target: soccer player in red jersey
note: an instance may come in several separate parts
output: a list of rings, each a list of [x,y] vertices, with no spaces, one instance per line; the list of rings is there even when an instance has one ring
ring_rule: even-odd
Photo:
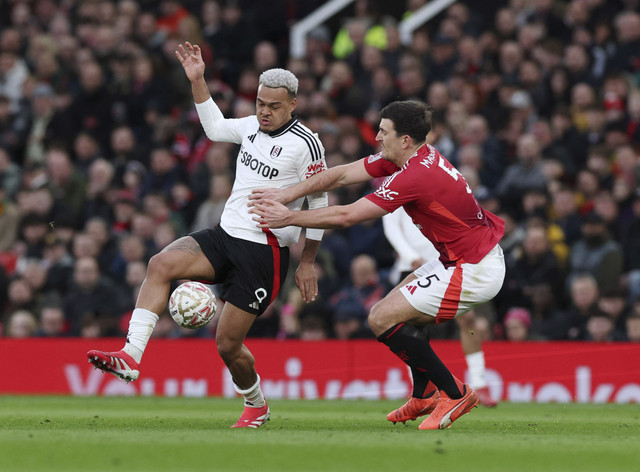
[[[504,221],[481,208],[463,177],[436,149],[424,141],[431,128],[431,113],[427,104],[417,101],[397,101],[386,106],[380,113],[381,119],[376,140],[381,144],[382,152],[354,162],[329,169],[291,187],[283,189],[256,189],[251,196],[250,209],[259,227],[268,228],[295,226],[314,228],[344,228],[369,219],[378,218],[402,206],[423,235],[431,241],[440,256],[418,268],[372,308],[368,318],[369,326],[380,341],[410,367],[414,384],[411,398],[404,406],[390,413],[387,418],[392,422],[412,420],[429,413],[418,429],[443,429],[478,404],[478,396],[470,387],[454,377],[432,349],[428,339],[418,327],[427,324],[448,321],[493,298],[501,288],[505,273],[504,257],[499,242],[504,232]],[[374,192],[351,204],[306,211],[291,211],[282,204],[308,194],[360,182],[387,175],[382,185]]]

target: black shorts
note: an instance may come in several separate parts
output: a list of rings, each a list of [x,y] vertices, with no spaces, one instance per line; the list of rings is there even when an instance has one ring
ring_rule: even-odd
[[[260,316],[275,298],[283,285],[287,274],[289,262],[289,248],[263,244],[231,237],[218,224],[216,227],[195,232],[190,234],[197,242],[215,270],[215,278],[211,283],[216,284],[222,284],[221,298],[239,308],[255,315]]]

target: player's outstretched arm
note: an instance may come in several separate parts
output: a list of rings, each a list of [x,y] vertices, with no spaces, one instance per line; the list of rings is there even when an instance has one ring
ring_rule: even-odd
[[[175,54],[182,66],[188,79],[190,80],[195,103],[199,104],[208,100],[211,96],[206,82],[204,78],[205,66],[202,56],[200,47],[197,45],[193,45],[189,42],[185,42],[184,47],[181,43],[175,53]]]
[[[254,206],[255,202],[267,199],[286,204],[301,197],[311,194],[325,191],[355,183],[367,181],[372,178],[365,169],[364,164],[364,158],[352,163],[336,166],[324,171],[320,172],[305,180],[291,187],[279,189],[271,188],[266,188],[254,189],[249,198],[250,199],[249,206]]]
[[[336,205],[318,209],[302,211],[293,211],[278,202],[271,200],[262,200],[255,202],[249,212],[254,214],[253,220],[257,222],[257,226],[261,228],[281,228],[287,226],[298,226],[308,228],[316,228],[327,229],[332,228],[339,229],[349,227],[363,221],[382,217],[388,212],[364,197],[351,204],[347,205]]]

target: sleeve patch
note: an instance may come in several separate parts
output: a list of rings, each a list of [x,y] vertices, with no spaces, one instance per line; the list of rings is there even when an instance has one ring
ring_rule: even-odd
[[[320,162],[310,164],[307,168],[305,178],[307,179],[316,174],[321,172],[325,170],[326,168],[324,161],[320,161]]]
[[[371,155],[367,158],[367,162],[370,164],[380,159],[382,154],[381,152],[376,154]]]

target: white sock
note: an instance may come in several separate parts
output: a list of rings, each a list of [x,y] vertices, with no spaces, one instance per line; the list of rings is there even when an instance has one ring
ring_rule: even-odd
[[[127,337],[127,341],[123,350],[132,357],[136,362],[140,362],[151,334],[159,318],[159,316],[146,309],[138,308],[134,308],[130,322]]]
[[[261,376],[257,375],[257,380],[255,384],[249,388],[245,390],[240,389],[234,382],[233,386],[237,393],[241,394],[244,398],[244,402],[245,406],[259,408],[265,406],[265,399],[263,395],[262,391],[260,387],[260,377]]]
[[[483,351],[479,351],[465,356],[469,374],[469,383],[472,388],[481,388],[487,386],[487,383],[485,375],[485,360]]]

